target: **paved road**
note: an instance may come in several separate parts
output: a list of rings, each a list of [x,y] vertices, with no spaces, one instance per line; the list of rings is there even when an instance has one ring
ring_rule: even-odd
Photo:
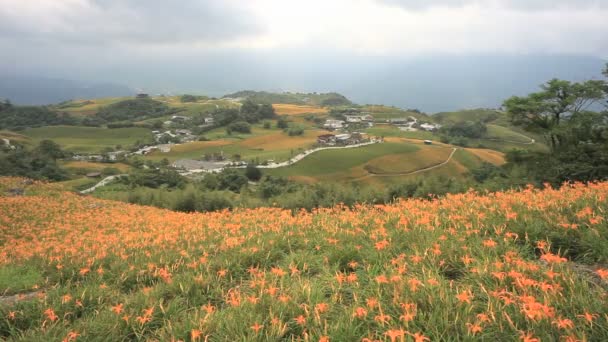
[[[105,186],[113,181],[117,178],[123,176],[128,176],[125,174],[120,174],[122,175],[117,175],[109,176],[105,178],[93,186],[93,187],[80,191],[81,194],[86,194],[94,191],[99,187]]]

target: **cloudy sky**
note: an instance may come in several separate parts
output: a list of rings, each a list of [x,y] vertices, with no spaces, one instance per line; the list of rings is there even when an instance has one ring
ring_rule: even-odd
[[[44,74],[48,76],[123,82],[136,87],[163,87],[175,89],[192,89],[197,87],[193,76],[200,77],[238,70],[244,84],[254,86],[259,74],[243,72],[249,64],[255,69],[275,67],[309,73],[324,73],[346,68],[355,61],[365,61],[365,72],[371,72],[369,66],[387,61],[420,59],[432,56],[582,56],[604,60],[608,58],[608,0],[215,0],[183,0],[179,1],[143,0],[0,0],[0,72]],[[202,90],[218,91],[236,87],[220,79],[215,87],[208,79]],[[269,87],[274,84],[261,82],[261,86]]]

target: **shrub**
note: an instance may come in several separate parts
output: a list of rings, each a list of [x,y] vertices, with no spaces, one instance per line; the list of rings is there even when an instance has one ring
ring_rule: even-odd
[[[250,164],[246,166],[245,175],[249,180],[254,181],[258,181],[262,178],[262,173],[260,169],[259,169],[255,166],[251,164]]]
[[[233,132],[244,133],[246,134],[251,133],[251,128],[250,124],[244,121],[238,121],[228,125],[227,130],[228,134],[230,134]]]
[[[291,136],[299,136],[303,135],[304,131],[305,130],[301,127],[291,127],[288,131],[288,135]]]

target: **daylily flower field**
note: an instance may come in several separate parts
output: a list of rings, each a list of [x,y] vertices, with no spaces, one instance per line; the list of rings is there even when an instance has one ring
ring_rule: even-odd
[[[559,189],[546,188],[489,194],[470,193],[429,200],[404,200],[392,205],[345,207],[296,212],[272,208],[189,214],[102,200],[70,193],[50,184],[35,183],[23,186],[23,179],[3,178],[0,183],[0,340],[45,341],[406,341],[484,340],[501,341],[608,341],[608,183],[566,185]],[[25,186],[25,196],[9,196],[7,189]]]

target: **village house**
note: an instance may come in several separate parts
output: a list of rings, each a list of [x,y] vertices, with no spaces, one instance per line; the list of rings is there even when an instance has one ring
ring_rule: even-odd
[[[325,128],[330,130],[341,129],[344,127],[344,121],[340,120],[328,119],[323,126]]]
[[[176,122],[181,122],[191,120],[191,118],[190,117],[175,115],[174,114],[171,118],[171,121]]]
[[[420,124],[420,128],[427,131],[435,131],[442,127],[438,124],[422,123],[424,124]]]
[[[409,122],[412,121],[408,118],[394,118],[388,120],[389,123],[395,125],[405,125]]]
[[[366,122],[368,123],[373,122],[374,118],[372,115],[367,114],[365,115],[345,115],[346,121],[348,123],[359,123]]]
[[[343,134],[339,134],[335,136],[336,140],[337,143],[344,144],[348,144],[351,137],[351,134],[345,133]]]
[[[204,119],[204,123],[207,125],[211,125],[214,124],[214,118],[212,117],[205,117]]]
[[[207,172],[218,172],[225,168],[228,163],[226,162],[222,162],[202,161],[190,159],[180,159],[171,164],[172,167],[178,169],[189,171],[194,171],[199,170]]]
[[[107,155],[109,160],[112,161],[116,161],[118,158],[123,156],[127,154],[127,151],[115,151],[111,152],[108,152]]]
[[[190,135],[191,135],[192,131],[187,129],[178,129],[175,131],[177,135],[185,136]]]
[[[331,134],[323,134],[325,135],[320,135],[317,137],[317,141],[319,144],[326,145],[334,145],[336,141],[335,135]]]
[[[348,115],[346,115],[345,118],[347,123],[358,123],[362,122],[362,120],[360,116]]]

